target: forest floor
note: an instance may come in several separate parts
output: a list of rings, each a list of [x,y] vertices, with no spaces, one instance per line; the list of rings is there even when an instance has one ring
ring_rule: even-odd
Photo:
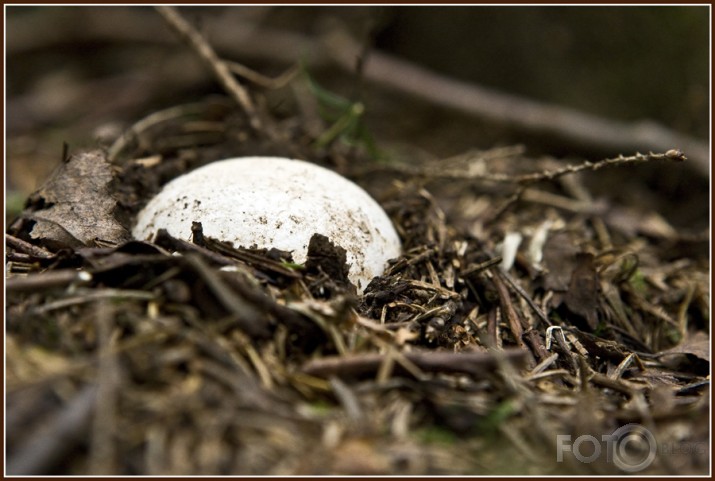
[[[709,232],[672,225],[669,215],[691,206],[693,200],[644,187],[638,169],[667,173],[686,165],[688,152],[623,153],[612,158],[564,161],[548,155],[531,155],[519,145],[472,151],[445,159],[428,159],[417,149],[390,150],[364,130],[358,102],[335,99],[306,76],[292,76],[295,112],[278,114],[262,102],[263,90],[228,85],[228,93],[245,92],[252,103],[219,96],[153,113],[103,149],[72,150],[49,178],[8,222],[6,234],[6,413],[8,474],[302,475],[579,474],[707,474],[710,457],[710,289]],[[270,251],[227,245],[212,239],[179,239],[163,232],[150,242],[129,236],[136,214],[167,181],[211,161],[246,155],[276,155],[308,160],[344,175],[369,191],[388,213],[402,241],[403,253],[360,295],[328,275],[330,255],[301,269]],[[616,185],[623,195],[603,195]],[[316,113],[333,107],[334,118]]]

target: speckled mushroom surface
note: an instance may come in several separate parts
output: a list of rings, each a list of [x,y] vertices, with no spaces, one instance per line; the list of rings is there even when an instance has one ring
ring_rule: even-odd
[[[166,229],[173,237],[190,240],[192,222],[202,222],[204,235],[232,243],[236,247],[275,248],[292,252],[296,263],[305,263],[309,240],[314,233],[320,233],[347,251],[347,261],[350,265],[349,278],[361,293],[373,277],[382,274],[389,259],[398,257],[401,251],[400,240],[389,218],[375,200],[360,187],[331,170],[304,161],[273,157],[243,157],[216,161],[170,181],[140,212],[133,230],[134,237],[141,240],[151,239],[160,228]]]

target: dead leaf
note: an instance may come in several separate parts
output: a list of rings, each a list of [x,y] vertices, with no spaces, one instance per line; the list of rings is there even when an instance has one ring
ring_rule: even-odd
[[[708,334],[701,331],[699,331],[692,335],[688,334],[683,342],[676,346],[667,350],[662,351],[657,354],[660,357],[664,357],[674,355],[691,355],[710,363],[710,340]]]
[[[575,256],[577,264],[571,276],[568,290],[564,298],[564,302],[569,311],[584,318],[592,330],[596,328],[598,323],[599,287],[599,277],[594,265],[594,258],[592,254],[586,253],[580,253]]]
[[[569,281],[576,264],[575,256],[579,251],[569,234],[565,232],[556,232],[547,240],[543,250],[543,264],[546,268],[546,272],[543,278],[543,286],[545,290],[560,291],[565,291],[568,289]]]
[[[131,239],[131,235],[114,217],[113,213],[117,204],[112,195],[110,184],[114,178],[109,162],[101,151],[90,151],[74,155],[57,169],[53,175],[31,198],[32,205],[24,217],[36,221],[29,235],[34,239],[41,239],[51,243],[72,247],[83,245],[93,245],[96,239],[117,243]]]

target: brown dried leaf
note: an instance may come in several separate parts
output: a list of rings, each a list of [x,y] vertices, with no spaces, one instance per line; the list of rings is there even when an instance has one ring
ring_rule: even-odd
[[[566,306],[572,313],[577,314],[585,319],[591,329],[595,329],[598,323],[599,278],[598,274],[595,268],[593,255],[586,253],[579,253],[576,257],[577,264],[572,274],[568,290],[564,299]]]
[[[24,216],[36,222],[30,233],[31,237],[72,247],[83,245],[92,245],[96,239],[117,243],[131,239],[130,233],[118,223],[113,214],[116,204],[110,185],[114,178],[110,165],[102,151],[90,151],[74,155],[59,167],[53,175],[31,198],[36,207]]]
[[[543,261],[547,271],[543,280],[543,286],[546,290],[561,291],[567,291],[571,277],[576,265],[575,256],[579,251],[570,235],[564,232],[557,232],[548,239],[544,247],[543,256]]]
[[[667,350],[659,352],[657,356],[665,356],[682,354],[683,355],[691,355],[705,361],[710,362],[710,340],[708,334],[701,331],[699,331],[692,335],[688,334],[683,342],[676,346]]]

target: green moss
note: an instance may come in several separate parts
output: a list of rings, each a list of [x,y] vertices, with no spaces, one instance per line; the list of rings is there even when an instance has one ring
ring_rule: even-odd
[[[516,405],[511,400],[504,400],[498,404],[483,418],[476,424],[480,432],[486,435],[491,436],[496,435],[501,425],[509,418],[516,413],[517,409]]]
[[[415,434],[421,443],[432,444],[453,445],[457,441],[457,437],[455,433],[448,429],[443,427],[432,425],[416,430]]]
[[[640,269],[636,269],[629,279],[628,281],[633,290],[638,293],[643,294],[647,291],[647,283],[645,277],[643,273]]]

